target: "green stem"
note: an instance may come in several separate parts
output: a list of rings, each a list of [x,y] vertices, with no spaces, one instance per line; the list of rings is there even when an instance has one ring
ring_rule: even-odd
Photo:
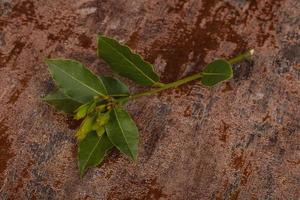
[[[228,62],[232,65],[237,63],[243,60],[251,58],[251,57],[254,53],[254,49],[253,49],[246,51],[246,52],[239,55],[233,58],[228,60]]]
[[[184,84],[198,79],[202,77],[202,72],[195,74],[173,82],[165,84],[161,83],[161,87],[160,88],[156,88],[151,90],[139,93],[134,94],[127,97],[123,98],[117,100],[118,103],[123,104],[130,100],[135,99],[140,97],[157,93],[167,89],[174,88],[175,88]],[[248,59],[253,55],[254,51],[253,49],[250,50],[245,52],[227,61],[231,64],[235,64],[243,60]]]
[[[162,87],[154,89],[140,93],[134,94],[125,98],[119,99],[119,101],[121,104],[133,99],[135,99],[139,97],[154,94],[170,88],[175,88],[179,86],[194,80],[198,79],[202,77],[202,74],[200,73],[197,74],[195,74],[171,83],[165,84]]]

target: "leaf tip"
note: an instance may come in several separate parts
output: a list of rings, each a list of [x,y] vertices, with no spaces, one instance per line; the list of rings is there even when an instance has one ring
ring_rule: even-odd
[[[80,172],[80,179],[82,180],[84,176],[85,172],[84,168],[83,170],[80,170],[79,174]]]
[[[137,161],[137,154],[136,154],[131,157],[131,158],[134,163],[138,162]]]

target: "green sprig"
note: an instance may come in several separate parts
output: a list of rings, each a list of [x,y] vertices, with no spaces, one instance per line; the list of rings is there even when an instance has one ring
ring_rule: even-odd
[[[50,104],[54,105],[58,110],[69,113],[73,113],[76,120],[83,119],[82,123],[78,129],[75,136],[78,140],[78,163],[81,178],[88,168],[100,165],[106,154],[113,146],[133,160],[137,160],[137,149],[139,140],[137,127],[128,113],[123,109],[123,105],[127,102],[141,97],[155,94],[165,90],[175,88],[187,83],[194,81],[200,81],[204,86],[211,87],[221,82],[231,79],[233,75],[232,65],[252,56],[254,51],[250,50],[229,60],[221,59],[216,60],[206,66],[203,71],[176,81],[169,83],[160,83],[158,74],[155,73],[153,65],[147,62],[139,55],[133,52],[128,46],[124,45],[113,39],[103,36],[98,36],[98,48],[97,53],[99,57],[106,61],[111,69],[120,75],[124,76],[138,84],[152,87],[148,90],[140,93],[131,94],[127,86],[119,80],[111,77],[101,76],[97,76],[82,64],[77,61],[62,59],[47,59],[46,63],[53,78],[57,85],[58,89],[45,97],[44,100]]]

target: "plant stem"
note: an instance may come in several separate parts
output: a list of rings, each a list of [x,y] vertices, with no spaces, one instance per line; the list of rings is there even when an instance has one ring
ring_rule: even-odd
[[[119,101],[121,104],[133,99],[135,99],[139,97],[148,95],[160,92],[161,91],[171,88],[175,88],[181,85],[194,80],[198,79],[202,77],[202,74],[200,73],[196,73],[198,74],[195,74],[171,83],[165,84],[162,87],[154,89],[140,93],[137,93],[129,96],[125,98],[119,99]]]
[[[253,49],[246,51],[246,52],[239,55],[233,58],[228,60],[228,62],[232,65],[237,63],[243,60],[251,58],[251,57],[254,53],[254,49]]]
[[[123,104],[130,100],[135,99],[140,97],[157,93],[167,89],[174,88],[175,88],[184,84],[198,79],[202,77],[202,72],[195,74],[173,82],[165,84],[161,84],[161,87],[143,92],[134,94],[127,97],[123,98],[117,100],[118,103]],[[235,64],[243,60],[251,58],[252,54],[253,56],[254,51],[255,50],[251,49],[227,61],[231,64]]]

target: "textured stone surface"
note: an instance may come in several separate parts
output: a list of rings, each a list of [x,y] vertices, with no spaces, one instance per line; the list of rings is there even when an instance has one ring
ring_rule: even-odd
[[[102,0],[98,1],[86,0],[0,0],[0,193],[0,199],[189,199],[253,199],[268,200],[283,199],[298,200],[300,196],[300,80],[299,17],[300,3],[296,0],[223,0]],[[95,55],[95,38],[97,33],[103,33],[125,42],[149,61],[155,63],[156,71],[162,75],[162,80],[168,82],[200,70],[202,66],[217,57],[227,58],[252,47],[257,51],[252,61],[246,61],[234,66],[235,75],[233,80],[209,90],[196,83],[163,93],[148,99],[144,98],[129,104],[127,108],[136,121],[140,131],[139,157],[136,163],[131,162],[116,151],[111,152],[100,167],[90,170],[83,179],[79,179],[76,157],[76,143],[73,136],[77,124],[67,116],[58,113],[39,99],[54,87],[43,61],[46,57],[61,57],[77,59],[85,63],[97,73],[110,74],[110,70]],[[142,88],[132,87],[133,92]]]

